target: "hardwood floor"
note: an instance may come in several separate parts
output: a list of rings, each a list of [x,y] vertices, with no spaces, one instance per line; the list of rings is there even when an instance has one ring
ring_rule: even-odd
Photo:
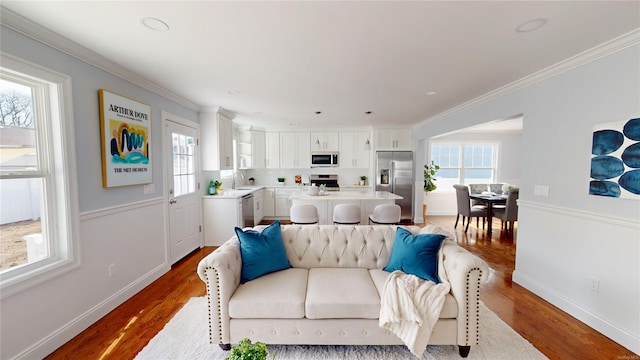
[[[518,285],[512,282],[511,275],[515,267],[515,244],[512,236],[507,236],[500,229],[500,223],[496,220],[492,237],[487,237],[485,232],[476,228],[473,221],[466,235],[459,224],[456,231],[459,244],[484,259],[491,267],[490,281],[483,285],[481,292],[482,301],[503,320],[551,359],[638,359],[637,355],[614,342]],[[45,359],[132,359],[191,297],[205,295],[205,285],[198,277],[195,270],[199,261],[214,250],[212,246],[195,251],[177,264],[166,274],[51,354]],[[428,222],[452,228],[456,217],[427,217]],[[517,224],[514,232],[517,239]]]

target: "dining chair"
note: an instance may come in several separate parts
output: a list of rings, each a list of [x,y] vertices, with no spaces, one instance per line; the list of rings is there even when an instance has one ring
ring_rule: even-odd
[[[481,205],[477,205],[471,206],[471,201],[470,196],[469,187],[464,185],[452,185],[455,189],[456,193],[457,203],[457,215],[456,222],[453,228],[457,227],[460,216],[461,214],[463,218],[462,224],[464,227],[465,217],[467,221],[466,227],[464,231],[466,233],[468,229],[470,220],[472,217],[476,217],[477,221],[481,216],[483,219],[483,226],[484,228],[485,219],[488,215],[487,208]],[[478,220],[476,225],[478,227]]]
[[[495,208],[492,215],[502,220],[502,227],[506,229],[507,233],[510,231],[513,232],[514,223],[518,218],[518,207],[517,202],[519,195],[519,188],[511,188],[507,196],[507,200],[504,208]]]
[[[502,194],[503,193],[502,186],[505,184],[501,183],[491,183],[493,184],[489,184],[489,191],[498,195]]]
[[[334,207],[333,212],[333,220],[334,224],[359,224],[361,220],[361,213],[360,206],[356,204],[342,203],[344,204],[338,204]]]
[[[489,185],[487,184],[470,184],[468,185],[469,189],[469,193],[472,194],[481,194],[484,192],[489,191]],[[471,205],[473,206],[478,205],[482,205],[484,206],[482,202],[475,200],[471,200]]]
[[[317,208],[313,205],[309,204],[296,204],[291,207],[290,212],[290,219],[292,224],[304,225],[305,224],[315,224],[319,222],[319,217]]]
[[[396,224],[400,223],[401,217],[401,207],[396,204],[380,204],[375,206],[373,212],[369,217],[369,223],[382,224]]]

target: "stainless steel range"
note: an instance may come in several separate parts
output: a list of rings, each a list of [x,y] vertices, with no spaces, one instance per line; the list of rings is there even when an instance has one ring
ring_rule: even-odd
[[[311,184],[315,184],[318,186],[325,185],[327,191],[339,191],[340,189],[338,182],[338,175],[330,174],[331,175],[313,174],[309,176],[309,180]]]

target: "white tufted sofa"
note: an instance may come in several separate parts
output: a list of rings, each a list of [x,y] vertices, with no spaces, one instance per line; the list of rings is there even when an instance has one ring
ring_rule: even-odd
[[[394,239],[396,226],[374,225],[282,225],[282,235],[291,268],[266,275],[240,285],[241,259],[238,239],[234,236],[200,262],[198,268],[199,277],[205,282],[207,292],[210,342],[219,344],[221,348],[228,350],[231,344],[246,338],[270,344],[402,345],[401,339],[377,325],[380,308],[380,294],[389,273],[382,269],[388,262]],[[429,344],[458,345],[461,357],[467,357],[471,345],[477,344],[479,336],[479,296],[481,281],[488,277],[488,267],[486,263],[456,244],[450,233],[433,226],[422,228],[411,226],[405,228],[415,234],[433,232],[449,235],[440,252],[439,277],[448,279],[452,291],[447,295],[443,309],[430,338]],[[253,229],[260,230],[265,226],[258,226]]]

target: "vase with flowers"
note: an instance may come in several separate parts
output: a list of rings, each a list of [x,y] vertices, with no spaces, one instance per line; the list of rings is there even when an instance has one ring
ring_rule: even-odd
[[[209,185],[208,191],[209,195],[216,195],[218,189],[222,184],[220,181],[211,179]]]

